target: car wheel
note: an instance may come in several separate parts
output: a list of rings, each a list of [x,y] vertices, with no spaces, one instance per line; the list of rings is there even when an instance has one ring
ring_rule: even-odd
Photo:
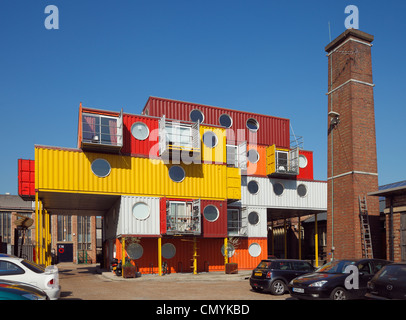
[[[330,299],[335,300],[347,300],[348,298],[348,292],[344,289],[340,287],[337,287],[332,291],[330,295]]]
[[[285,283],[281,280],[276,280],[272,282],[271,287],[271,293],[275,295],[280,295],[284,294],[287,289]]]

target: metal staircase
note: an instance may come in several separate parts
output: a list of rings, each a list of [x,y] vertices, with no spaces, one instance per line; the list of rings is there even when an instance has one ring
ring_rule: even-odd
[[[366,198],[364,195],[363,197],[359,196],[359,211],[361,230],[361,238],[362,254],[364,258],[373,258],[373,251],[371,234],[369,221],[367,203]]]

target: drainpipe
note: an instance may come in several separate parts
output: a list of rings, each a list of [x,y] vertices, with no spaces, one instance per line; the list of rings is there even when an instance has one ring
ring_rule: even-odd
[[[314,224],[315,232],[315,239],[314,237],[315,245],[315,267],[318,267],[318,236],[317,213],[315,215],[315,226]]]

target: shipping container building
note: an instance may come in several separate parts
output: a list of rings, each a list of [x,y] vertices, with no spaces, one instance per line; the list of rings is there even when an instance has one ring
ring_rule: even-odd
[[[327,195],[325,182],[313,180],[313,152],[290,147],[289,120],[275,117],[160,98],[150,97],[141,115],[83,107],[81,103],[79,109],[77,149],[35,145],[35,161],[19,160],[19,180],[20,194],[29,197],[37,196],[40,206],[50,214],[69,214],[103,216],[104,261],[107,266],[113,258],[129,257],[142,273],[160,273],[158,252],[162,252],[162,258],[168,265],[171,272],[211,271],[225,270],[225,261],[237,262],[240,269],[251,269],[270,254],[268,246],[269,223],[275,220],[315,214],[326,210]],[[227,241],[228,260],[224,256],[224,246]]]

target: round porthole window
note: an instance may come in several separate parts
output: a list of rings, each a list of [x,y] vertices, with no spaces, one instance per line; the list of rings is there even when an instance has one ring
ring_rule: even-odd
[[[257,163],[259,160],[259,154],[256,149],[251,149],[247,152],[247,156],[248,160],[252,163]]]
[[[281,196],[282,195],[284,191],[284,186],[280,183],[278,182],[274,184],[273,187],[274,192],[277,196]]]
[[[173,244],[169,243],[165,243],[167,244],[162,245],[162,250],[161,248],[162,253],[162,257],[166,259],[170,259],[174,257],[176,253],[176,248]]]
[[[140,220],[144,220],[148,218],[150,214],[149,206],[145,203],[143,202],[139,202],[135,204],[134,203],[132,210],[133,215],[136,219]]]
[[[307,166],[308,162],[308,161],[306,157],[307,156],[302,155],[299,155],[299,167],[301,168],[305,168]]]
[[[169,175],[172,181],[177,182],[181,182],[184,180],[185,176],[185,172],[183,168],[179,166],[172,166],[169,170]]]
[[[304,184],[300,184],[297,188],[297,192],[300,197],[305,197],[307,193],[307,189],[305,185]]]
[[[134,138],[138,140],[144,140],[148,138],[149,134],[149,130],[146,124],[142,122],[136,122],[132,125],[131,130],[131,132]]]
[[[256,132],[259,128],[259,124],[257,120],[253,118],[251,118],[247,120],[246,125],[249,130]]]
[[[139,259],[142,257],[143,253],[143,248],[140,244],[136,243],[129,244],[126,248],[127,253],[131,260],[132,259]]]
[[[235,252],[235,250],[234,246],[230,243],[228,243],[227,246],[227,255],[229,258],[233,256]],[[223,256],[225,256],[225,252],[224,248],[225,250],[224,244],[221,249],[221,252]]]
[[[258,257],[261,253],[262,249],[261,251],[261,246],[257,243],[253,243],[249,246],[248,250],[249,254],[253,257]]]
[[[211,131],[208,131],[203,134],[203,143],[208,147],[212,148],[216,146],[218,142],[218,141],[217,137],[215,133]]]
[[[247,186],[248,190],[251,194],[254,194],[258,193],[259,189],[259,186],[257,182],[255,181],[250,181]]]
[[[259,216],[257,212],[253,211],[249,213],[248,218],[248,222],[252,225],[257,225],[259,221]]]
[[[219,118],[219,122],[221,126],[228,128],[230,128],[232,125],[233,124],[232,119],[228,114],[222,114]]]
[[[203,123],[204,119],[204,116],[201,110],[195,109],[190,112],[190,118],[192,122],[198,122]]]
[[[208,222],[213,222],[217,220],[219,216],[219,211],[216,206],[212,205],[207,205],[204,209],[203,214],[206,220],[210,221]]]
[[[110,174],[111,168],[111,167],[108,161],[104,159],[99,158],[99,159],[94,160],[91,165],[91,169],[94,174],[99,177],[104,178],[102,177],[106,177]]]

